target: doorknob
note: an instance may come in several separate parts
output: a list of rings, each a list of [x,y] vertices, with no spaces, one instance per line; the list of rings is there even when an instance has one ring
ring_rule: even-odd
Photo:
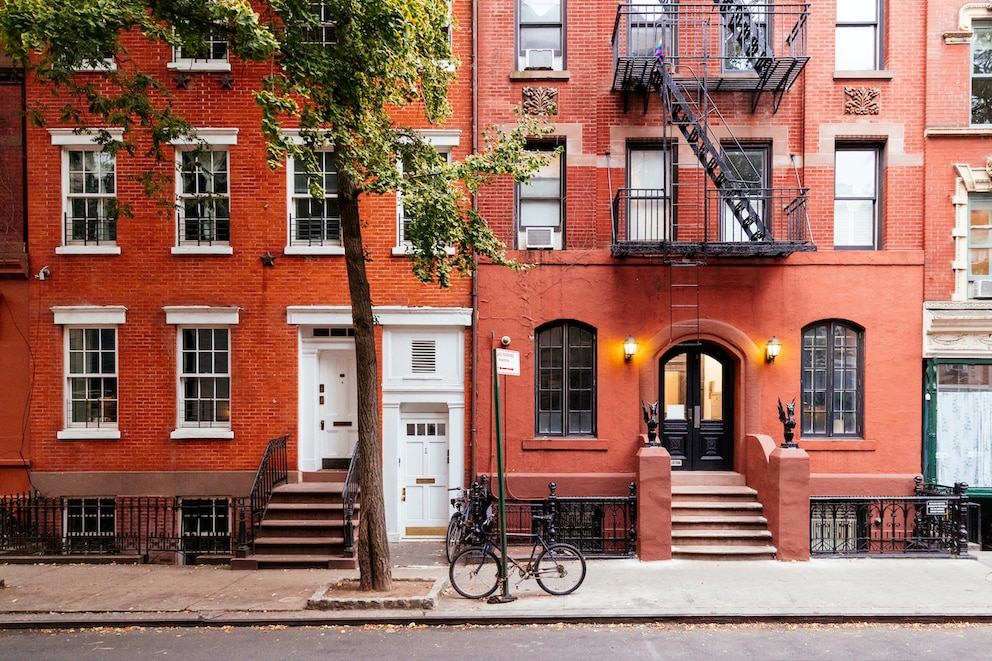
[[[401,502],[405,502],[406,500],[406,487],[402,488],[401,501]]]

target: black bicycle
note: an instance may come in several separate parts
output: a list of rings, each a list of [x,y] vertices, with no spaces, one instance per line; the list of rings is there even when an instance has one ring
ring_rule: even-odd
[[[544,591],[553,595],[566,595],[576,590],[584,580],[586,572],[586,563],[583,554],[574,546],[564,543],[547,544],[540,533],[507,533],[507,537],[519,543],[523,539],[528,539],[531,546],[529,558],[513,557],[507,550],[507,572],[518,571],[520,579],[517,584],[533,577]],[[498,544],[493,535],[487,535],[484,544],[467,548],[458,553],[450,563],[449,576],[452,587],[462,596],[471,599],[480,599],[492,595],[510,576],[502,577]],[[553,518],[549,515],[534,515],[533,520],[541,525],[547,524]]]
[[[474,482],[468,490],[457,488],[452,490],[460,490],[460,494],[450,501],[455,510],[449,521],[445,545],[446,559],[450,562],[464,547],[482,544],[487,534],[491,532],[494,518],[493,497],[488,487],[488,476],[482,475],[479,482]]]

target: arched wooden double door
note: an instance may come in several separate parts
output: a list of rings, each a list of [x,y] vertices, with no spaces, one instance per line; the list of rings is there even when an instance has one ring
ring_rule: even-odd
[[[660,359],[660,440],[670,453],[672,460],[672,470],[714,471],[733,470],[733,387],[734,381],[733,364],[729,355],[714,344],[693,342],[677,345]]]

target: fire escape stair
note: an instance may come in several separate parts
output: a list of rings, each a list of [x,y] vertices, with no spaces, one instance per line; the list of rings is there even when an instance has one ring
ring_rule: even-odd
[[[731,472],[687,472],[672,474],[672,556],[677,559],[731,561],[746,560],[770,560],[775,558],[776,552],[756,491],[746,486],[742,475]]]
[[[231,567],[237,569],[310,568],[357,569],[357,557],[346,557],[343,515],[344,506],[342,496],[345,477],[345,471],[321,471],[313,474],[305,473],[303,482],[278,486],[274,490],[255,537],[253,553],[245,558],[232,560]],[[356,503],[355,525],[358,520]]]

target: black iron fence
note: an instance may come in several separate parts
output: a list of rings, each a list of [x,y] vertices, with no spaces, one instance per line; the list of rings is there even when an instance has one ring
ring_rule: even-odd
[[[969,519],[972,515],[967,495],[967,485],[959,483],[951,487],[924,484],[918,478],[914,496],[900,497],[812,497],[810,509],[810,554],[820,556],[879,555],[889,554],[964,557],[968,555]]]
[[[603,497],[561,497],[556,495],[556,485],[553,481],[549,486],[549,496],[543,500],[533,501],[507,501],[506,506],[507,533],[537,533],[532,515],[549,515],[553,517],[548,527],[540,531],[548,541],[569,543],[578,548],[587,556],[607,558],[633,557],[636,553],[636,496],[634,483],[629,483],[629,496]]]

